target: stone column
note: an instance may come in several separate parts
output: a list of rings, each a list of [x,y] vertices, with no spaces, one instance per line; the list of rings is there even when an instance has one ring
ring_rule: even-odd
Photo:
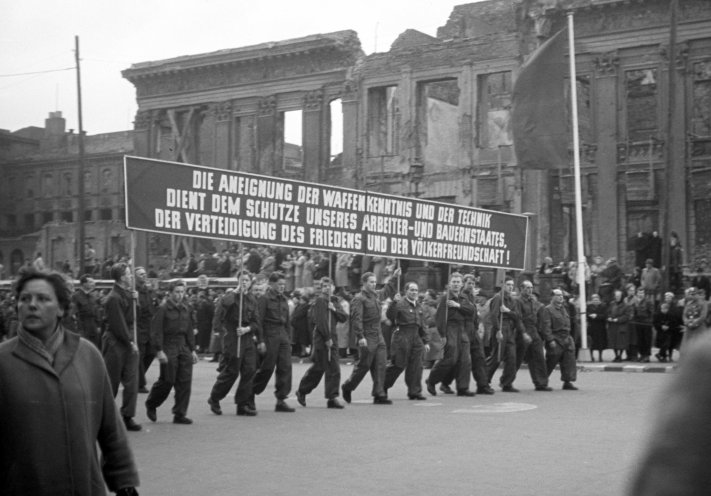
[[[303,154],[303,158],[304,180],[312,182],[319,182],[322,176],[321,170],[325,165],[325,161],[322,153],[324,98],[323,90],[317,89],[306,93],[303,98],[302,134],[303,138],[302,148]]]
[[[210,120],[212,120],[211,126],[214,131],[213,138],[214,139],[212,147],[207,143],[205,148],[213,148],[212,149],[212,159],[215,167],[229,169],[232,155],[233,140],[232,123],[233,118],[232,109],[232,104],[229,100],[218,104],[213,108],[209,115]]]
[[[617,185],[618,175],[617,152],[617,112],[618,100],[617,96],[618,76],[617,72],[619,61],[616,51],[595,57],[595,71],[597,93],[595,97],[595,106],[597,129],[598,134],[596,138],[597,146],[595,157],[598,174],[597,195],[596,202],[598,206],[596,224],[598,229],[599,253],[604,258],[615,256],[619,258],[618,249],[618,208]]]
[[[669,208],[669,227],[668,232],[676,231],[680,240],[688,242],[687,231],[687,204],[686,181],[687,177],[686,168],[686,150],[687,124],[688,120],[686,116],[686,79],[688,60],[688,44],[680,42],[677,46],[676,69],[671,76],[675,79],[675,92],[673,96],[674,102],[667,102],[667,105],[672,104],[672,129],[667,131],[667,135],[673,134],[673,142],[668,152],[668,161],[665,166],[672,167],[669,176],[670,182],[662,190],[664,195],[668,195],[667,208]],[[663,242],[668,244],[668,239]]]
[[[356,83],[352,81],[346,81],[343,88],[342,97],[343,129],[343,142],[342,161],[344,173],[348,171],[355,175],[358,157],[357,158],[358,136],[358,93]],[[352,177],[353,183],[355,185],[355,177]]]
[[[272,95],[261,99],[258,105],[257,130],[257,164],[258,168],[257,172],[261,174],[272,174],[281,169],[275,162],[277,154],[275,147],[277,139],[278,124],[277,119],[276,96]]]

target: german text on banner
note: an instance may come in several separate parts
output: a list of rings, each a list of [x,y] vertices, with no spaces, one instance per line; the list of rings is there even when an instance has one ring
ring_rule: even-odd
[[[567,30],[562,29],[538,48],[522,67],[514,84],[512,100],[512,127],[515,149],[519,165],[524,168],[539,169],[560,168],[568,165],[568,144],[564,82],[566,68],[564,56],[564,49]]]
[[[127,228],[144,231],[326,251],[346,252],[406,259],[522,270],[524,266],[528,219],[523,216],[436,202],[213,168],[127,156],[124,161]]]

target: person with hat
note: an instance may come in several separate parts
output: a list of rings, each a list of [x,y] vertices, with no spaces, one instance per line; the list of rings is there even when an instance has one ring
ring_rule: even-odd
[[[640,278],[640,286],[644,291],[646,298],[654,303],[661,289],[662,281],[662,276],[660,270],[653,265],[654,263],[653,259],[649,258],[645,260],[645,266],[642,270]]]

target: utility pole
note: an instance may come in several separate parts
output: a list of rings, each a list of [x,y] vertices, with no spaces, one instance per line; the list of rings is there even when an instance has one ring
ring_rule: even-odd
[[[85,271],[85,255],[84,251],[85,245],[85,162],[84,135],[82,109],[81,75],[80,66],[79,37],[75,35],[75,55],[76,67],[77,89],[78,115],[78,147],[79,153],[78,186],[78,200],[77,213],[78,237],[76,249],[78,264],[78,275],[81,276]]]
[[[669,288],[670,279],[669,275],[670,237],[672,230],[670,224],[670,192],[673,179],[673,170],[672,163],[674,159],[673,149],[674,139],[674,125],[676,82],[676,49],[677,27],[677,12],[678,0],[671,0],[669,13],[670,21],[668,64],[668,78],[667,113],[665,149],[665,183],[668,187],[664,189],[663,208],[663,217],[662,266],[666,268],[663,272],[663,287],[666,292]]]

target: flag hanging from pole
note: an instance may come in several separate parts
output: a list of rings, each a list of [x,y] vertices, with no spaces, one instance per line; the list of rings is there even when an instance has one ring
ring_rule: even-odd
[[[568,144],[564,82],[566,67],[564,57],[565,35],[566,29],[562,29],[538,48],[522,67],[514,84],[512,103],[512,127],[515,149],[519,164],[522,168],[537,169],[547,169],[568,166]]]

